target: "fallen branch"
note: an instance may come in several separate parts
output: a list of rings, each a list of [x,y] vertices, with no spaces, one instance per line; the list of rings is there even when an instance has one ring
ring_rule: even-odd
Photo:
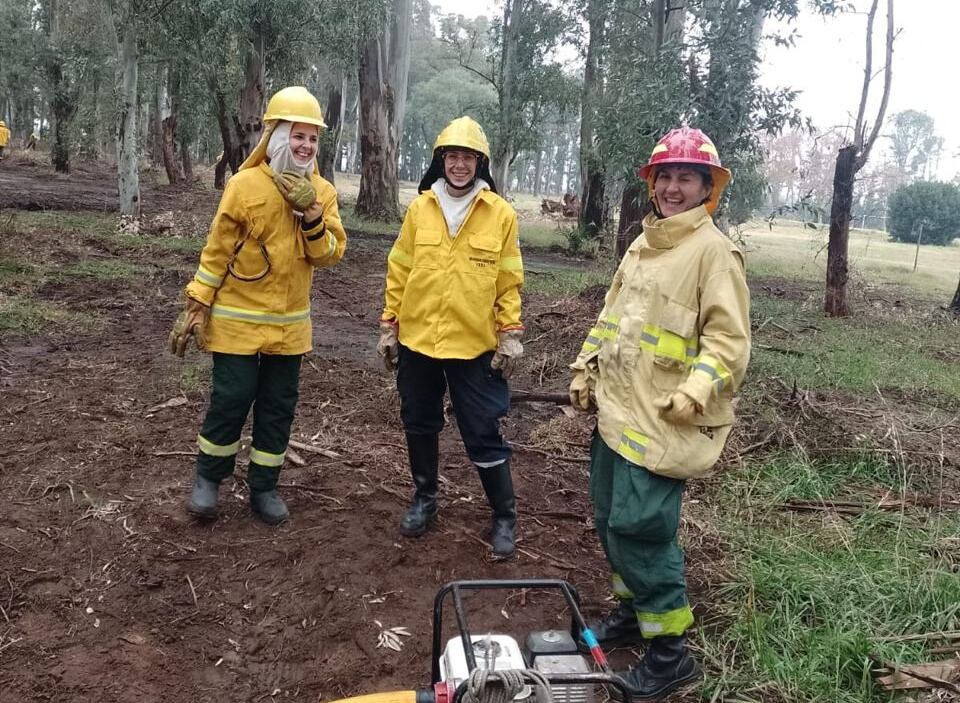
[[[342,455],[334,451],[290,439],[288,443],[290,446],[300,450],[324,456],[333,459],[341,459]]]
[[[512,403],[545,402],[554,403],[562,406],[570,404],[569,395],[565,393],[542,393],[519,390],[511,391],[510,399]]]

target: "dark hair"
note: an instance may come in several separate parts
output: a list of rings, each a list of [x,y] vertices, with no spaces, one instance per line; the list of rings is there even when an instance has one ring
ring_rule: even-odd
[[[713,176],[710,167],[701,164],[691,163],[669,163],[658,167],[654,173],[654,182],[659,175],[660,171],[668,167],[682,167],[687,168],[697,173],[701,176],[704,186],[708,188],[713,188]]]

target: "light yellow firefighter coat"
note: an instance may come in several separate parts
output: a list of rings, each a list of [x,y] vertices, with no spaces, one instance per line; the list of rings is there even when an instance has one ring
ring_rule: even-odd
[[[332,266],[342,258],[346,244],[346,235],[338,211],[336,191],[330,183],[315,173],[310,176],[324,213],[322,223],[310,230],[302,231],[300,215],[294,212],[273,183],[270,168],[265,162],[241,170],[228,181],[202,253],[198,270],[185,291],[188,296],[212,307],[207,333],[208,351],[238,354],[258,353],[290,355],[306,353],[312,349],[312,333],[310,315],[310,296],[314,267]],[[239,249],[231,267],[239,276],[228,272],[228,263],[239,245]],[[269,257],[269,272],[256,280],[240,280],[256,277],[266,269]]]
[[[586,369],[595,382],[599,433],[608,446],[629,461],[658,474],[681,479],[705,476],[716,463],[734,421],[732,398],[744,376],[750,353],[749,298],[742,255],[735,245],[716,228],[704,206],[662,220],[651,214],[643,221],[643,234],[630,246],[615,275],[596,326],[591,330],[572,369]],[[653,400],[670,396],[677,389],[686,393],[704,408],[695,425],[676,425],[661,419]]]
[[[520,290],[524,281],[516,212],[505,200],[487,189],[478,193],[456,237],[451,237],[437,197],[429,189],[417,197],[408,208],[403,225],[388,257],[383,320],[399,322],[399,342],[411,350],[435,358],[471,359],[497,347],[498,331],[522,328]]]
[[[0,147],[6,147],[8,144],[11,132],[5,125],[0,126]]]

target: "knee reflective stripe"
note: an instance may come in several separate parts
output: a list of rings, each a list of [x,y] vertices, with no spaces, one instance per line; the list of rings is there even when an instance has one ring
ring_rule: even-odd
[[[627,587],[619,573],[614,573],[612,576],[612,589],[617,598],[623,600],[632,599],[634,595],[631,590]]]
[[[225,457],[236,455],[240,447],[240,440],[227,445],[219,445],[210,441],[198,434],[197,438],[198,446],[201,452],[210,456]]]
[[[642,465],[644,462],[646,448],[649,442],[648,437],[637,431],[629,428],[624,428],[621,437],[620,442],[617,449],[617,453],[635,464]]]
[[[694,371],[706,373],[717,387],[718,390],[723,389],[725,385],[729,382],[731,375],[724,365],[716,358],[708,355],[701,355],[695,359],[694,367]]]
[[[285,452],[278,454],[266,452],[251,447],[249,457],[251,462],[262,466],[271,467],[281,467],[285,458]]]
[[[682,607],[665,613],[656,613],[638,612],[638,618],[642,634],[646,638],[651,638],[663,635],[679,635],[684,633],[694,622],[693,614],[689,606]]]
[[[491,468],[502,464],[507,460],[503,459],[490,462],[473,462],[475,466],[479,469]]]

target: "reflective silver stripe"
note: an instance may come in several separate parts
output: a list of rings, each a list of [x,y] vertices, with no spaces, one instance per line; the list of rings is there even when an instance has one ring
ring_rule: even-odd
[[[279,467],[283,465],[285,453],[277,454],[262,451],[255,448],[251,447],[249,457],[251,462],[264,466],[273,467]]]
[[[647,332],[643,332],[641,335],[641,341],[649,344],[655,347],[659,341],[659,337],[654,336]]]
[[[239,451],[240,445],[239,440],[228,445],[219,445],[210,441],[198,434],[197,438],[198,446],[201,452],[210,456],[227,457],[235,455]]]
[[[223,277],[219,277],[202,267],[199,267],[196,272],[194,278],[201,283],[214,287],[219,287],[223,281]]]
[[[705,372],[713,378],[714,382],[718,384],[721,389],[725,386],[725,378],[714,368],[710,365],[703,362],[697,362],[694,367],[694,370],[699,370]]]
[[[507,460],[504,459],[491,462],[473,462],[478,468],[482,469],[486,468],[490,468],[501,465]]]
[[[262,324],[279,326],[306,321],[310,319],[310,309],[295,312],[284,315],[230,307],[214,304],[211,310],[212,316]]]

